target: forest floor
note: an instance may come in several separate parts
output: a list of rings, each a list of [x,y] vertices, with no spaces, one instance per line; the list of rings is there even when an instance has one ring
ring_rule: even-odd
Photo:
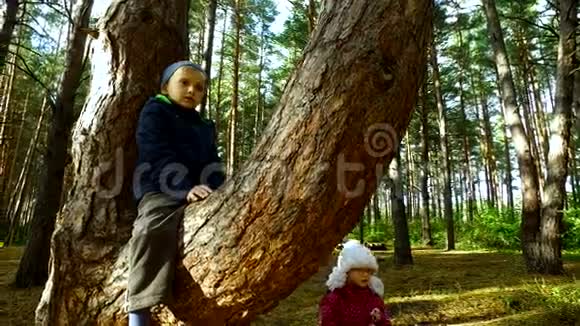
[[[380,276],[385,284],[385,301],[392,312],[394,325],[576,325],[580,325],[580,281],[575,280],[580,274],[580,254],[564,255],[567,275],[558,277],[527,274],[520,254],[465,251],[446,252],[442,250],[414,249],[415,266],[396,269],[392,263],[392,252],[378,252],[381,270]],[[33,325],[35,308],[42,292],[41,288],[22,290],[9,286],[15,275],[22,248],[0,248],[0,326]],[[318,303],[325,291],[324,280],[332,268],[332,264],[321,267],[319,272],[306,282],[268,314],[261,316],[254,322],[254,326],[284,325],[315,326],[316,322]]]

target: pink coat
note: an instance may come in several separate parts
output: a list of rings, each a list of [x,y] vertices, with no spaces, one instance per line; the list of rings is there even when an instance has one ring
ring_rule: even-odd
[[[322,298],[319,308],[319,326],[391,326],[390,317],[382,299],[368,287],[362,288],[352,284],[348,284],[343,287],[336,289],[328,293]],[[376,308],[380,313],[380,319],[374,321],[371,314]]]

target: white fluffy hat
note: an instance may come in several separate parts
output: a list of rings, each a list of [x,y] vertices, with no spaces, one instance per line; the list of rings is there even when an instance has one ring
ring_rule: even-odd
[[[331,291],[335,289],[343,287],[346,283],[348,270],[349,271],[354,268],[368,268],[378,272],[378,264],[376,259],[369,249],[356,240],[351,240],[344,244],[343,248],[338,258],[337,266],[335,266],[326,283],[326,284]],[[384,286],[382,282],[378,277],[373,275],[370,280],[369,285],[372,290],[377,294],[382,297],[384,293]]]

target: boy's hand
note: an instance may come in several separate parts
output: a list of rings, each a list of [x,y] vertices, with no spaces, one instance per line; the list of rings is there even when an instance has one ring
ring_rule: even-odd
[[[186,198],[189,203],[190,203],[202,200],[208,197],[212,192],[211,188],[205,185],[197,185],[192,188],[189,192]]]

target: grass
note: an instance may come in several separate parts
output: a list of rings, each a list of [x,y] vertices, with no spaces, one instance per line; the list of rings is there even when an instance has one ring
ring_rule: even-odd
[[[580,253],[571,253],[564,255],[567,276],[544,276],[527,274],[520,254],[479,251],[462,251],[446,252],[442,250],[417,249],[413,251],[415,263],[412,267],[395,268],[392,263],[392,252],[377,252],[381,269],[380,276],[385,284],[385,300],[394,317],[394,325],[521,325],[525,326],[538,325],[580,325],[580,281],[575,280],[580,273]],[[42,288],[21,290],[10,287],[23,248],[0,248],[0,325],[32,325],[34,321],[34,310],[41,294]],[[257,326],[276,325],[301,326],[316,325],[318,302],[326,290],[324,284],[327,276],[333,266],[321,266],[319,272],[306,282],[268,314],[260,316],[252,325]]]
[[[0,325],[7,326],[25,326],[34,325],[34,314],[36,306],[40,298],[42,291],[40,287],[28,289],[17,289],[11,286],[16,273],[20,257],[23,251],[23,247],[0,247]]]

